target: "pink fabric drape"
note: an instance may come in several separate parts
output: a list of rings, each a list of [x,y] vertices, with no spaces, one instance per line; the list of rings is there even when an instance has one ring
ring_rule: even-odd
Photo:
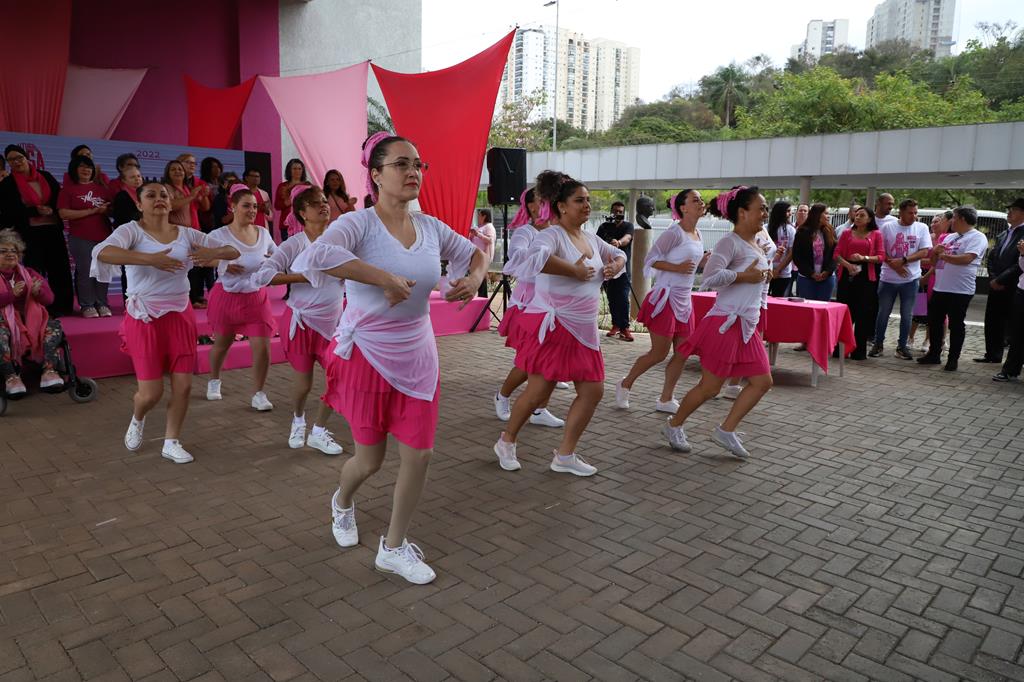
[[[365,172],[360,163],[361,145],[366,136],[367,124],[367,93],[368,61],[339,70],[306,76],[280,77],[260,76],[260,80],[269,94],[297,148],[300,157],[305,163],[310,181],[320,186],[327,170],[335,168],[341,172],[348,188],[363,188]]]
[[[188,145],[224,149],[236,147],[237,133],[241,124],[242,115],[251,94],[256,78],[255,76],[236,86],[224,88],[213,88],[205,86],[186,75],[184,76],[188,106]]]
[[[110,139],[148,71],[148,68],[134,69],[119,69],[93,68],[69,64],[65,84],[57,135],[103,139]]]
[[[515,29],[499,41],[479,54],[459,64],[439,71],[416,74],[403,74],[372,66],[395,125],[396,132],[416,144],[421,158],[431,166],[424,176],[419,202],[423,211],[440,219],[460,234],[467,235],[471,222],[497,93],[508,52],[515,35]]]
[[[47,2],[3,2],[2,13],[4,63],[0,71],[0,130],[52,135],[57,134],[63,93],[68,69],[71,15],[71,0],[54,0]]]

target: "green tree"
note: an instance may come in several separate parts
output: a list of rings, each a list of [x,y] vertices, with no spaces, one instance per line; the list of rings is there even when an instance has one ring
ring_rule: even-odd
[[[778,89],[760,97],[749,107],[741,107],[737,112],[736,137],[743,138],[818,134],[857,129],[859,116],[856,102],[859,86],[854,80],[841,78],[833,69],[819,66],[800,74],[786,73],[781,77]]]
[[[368,136],[377,132],[386,131],[390,132],[394,130],[393,123],[388,111],[384,104],[372,97],[367,97],[368,115]]]
[[[700,99],[707,103],[715,113],[719,115],[725,125],[732,127],[736,125],[735,115],[737,108],[747,103],[750,92],[750,74],[742,67],[734,62],[727,66],[720,67],[713,73],[700,79],[699,83],[700,91]]]
[[[487,146],[498,147],[523,148],[534,151],[544,148],[544,137],[543,130],[530,120],[546,102],[546,94],[539,90],[515,102],[505,102],[492,124]]]

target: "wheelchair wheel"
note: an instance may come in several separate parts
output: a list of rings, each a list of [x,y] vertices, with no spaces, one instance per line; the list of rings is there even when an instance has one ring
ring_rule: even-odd
[[[79,403],[86,403],[95,400],[98,390],[98,385],[93,379],[85,377],[77,377],[75,384],[70,388],[69,395],[73,401]]]

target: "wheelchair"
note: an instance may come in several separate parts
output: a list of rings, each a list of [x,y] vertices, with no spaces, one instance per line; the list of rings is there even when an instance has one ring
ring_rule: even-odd
[[[98,391],[98,384],[92,379],[78,375],[73,362],[71,348],[66,336],[62,334],[59,350],[60,360],[56,370],[64,380],[64,384],[60,386],[38,389],[44,393],[56,394],[67,391],[71,400],[77,403],[87,403],[96,399]],[[15,402],[26,397],[28,393],[15,396],[7,396],[0,386],[0,418],[6,413],[9,402]],[[41,367],[30,361],[33,384],[38,385],[36,381],[41,373]],[[25,380],[24,367],[16,364],[16,368]]]

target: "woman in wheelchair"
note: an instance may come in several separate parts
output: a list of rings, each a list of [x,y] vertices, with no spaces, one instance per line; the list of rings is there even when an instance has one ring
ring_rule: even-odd
[[[18,368],[26,358],[41,365],[43,370],[40,380],[40,389],[53,389],[62,387],[65,382],[58,372],[60,357],[59,350],[63,336],[62,327],[57,319],[50,319],[46,307],[53,303],[54,295],[44,278],[21,263],[26,247],[24,242],[13,229],[0,230],[0,377],[4,382],[5,391],[8,397],[19,397],[27,393]]]

